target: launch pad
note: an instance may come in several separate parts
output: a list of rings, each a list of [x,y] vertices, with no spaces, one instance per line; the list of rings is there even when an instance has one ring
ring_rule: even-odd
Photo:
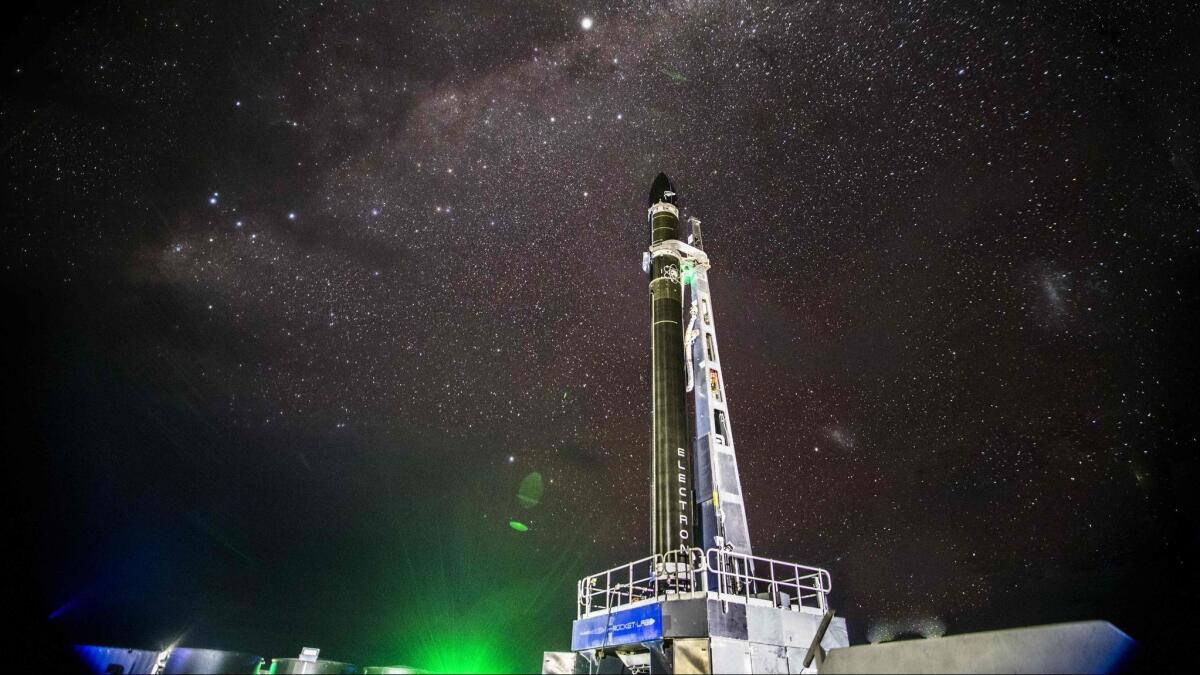
[[[571,633],[571,652],[544,652],[542,673],[666,673],[1019,672],[1114,672],[1125,662],[1133,644],[1128,636],[1106,622],[1084,622],[960,635],[910,643],[850,646],[845,619],[834,616],[828,600],[833,584],[827,570],[753,555],[707,276],[711,263],[704,249],[699,220],[692,218],[686,244],[681,238],[674,185],[661,173],[651,187],[647,218],[651,239],[641,265],[648,277],[651,302],[651,556],[585,577],[577,583],[576,614]]]
[[[692,549],[672,561],[655,555],[583,578],[577,585],[577,617],[572,626],[572,652],[548,657],[557,667],[543,672],[607,673],[642,672],[710,673],[714,672],[801,673],[815,644],[825,649],[848,646],[845,622],[829,613],[827,597],[832,585],[826,570],[718,549]]]
[[[577,614],[572,626],[571,652],[546,652],[543,671],[548,673],[709,672],[799,673],[810,665],[817,650],[849,646],[844,619],[835,618],[827,605],[832,582],[827,570],[753,555],[736,457],[735,444],[707,274],[712,264],[704,250],[700,222],[692,217],[686,243],[682,239],[674,185],[661,173],[651,187],[647,216],[651,239],[641,269],[648,275],[651,300],[651,525],[652,555],[587,577],[577,583]]]

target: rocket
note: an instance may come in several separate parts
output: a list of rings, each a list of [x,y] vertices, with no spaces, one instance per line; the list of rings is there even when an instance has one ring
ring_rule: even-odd
[[[676,190],[667,175],[660,173],[652,183],[647,214],[651,244],[643,259],[643,270],[648,274],[651,305],[652,442],[651,447],[652,506],[652,554],[679,563],[687,560],[681,549],[722,549],[745,555],[752,553],[719,352],[707,271],[712,266],[703,246],[699,220],[690,217],[691,230],[686,243],[681,240]],[[688,392],[693,400],[694,432],[689,433]]]
[[[664,555],[694,545],[694,527],[693,467],[686,396],[683,311],[683,257],[671,244],[679,244],[679,215],[674,187],[666,175],[660,173],[652,184],[647,215],[650,232],[650,249],[643,261],[643,267],[648,274],[651,306],[651,368],[652,414],[651,472],[652,478],[652,555]]]

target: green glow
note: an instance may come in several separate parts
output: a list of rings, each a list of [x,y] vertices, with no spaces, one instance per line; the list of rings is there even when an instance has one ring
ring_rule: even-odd
[[[521,505],[526,508],[531,508],[539,503],[542,497],[544,490],[544,485],[542,477],[540,473],[535,471],[528,474],[522,481],[518,490],[517,496]]]
[[[488,638],[480,635],[469,633],[461,634],[449,633],[438,638],[428,644],[424,662],[428,671],[434,673],[490,673],[511,672],[512,665],[504,663],[500,654],[504,647],[495,637]]]
[[[346,620],[345,643],[336,647],[330,637],[327,657],[366,666],[401,663],[433,673],[529,673],[541,670],[542,651],[569,647],[571,620],[575,618],[574,589],[577,579],[602,567],[594,555],[572,527],[555,527],[550,513],[534,527],[517,504],[517,486],[533,467],[514,473],[494,471],[487,454],[470,452],[476,446],[463,443],[463,461],[480,454],[477,470],[465,471],[449,492],[431,494],[427,486],[446,473],[444,459],[414,462],[395,477],[397,494],[408,494],[410,499],[382,499],[381,516],[397,524],[396,530],[348,567],[356,575],[356,588],[369,589],[355,596],[361,609]],[[340,594],[346,589],[333,585],[314,589],[319,593]],[[552,403],[562,394],[559,388],[548,398]],[[554,488],[543,473],[544,488]]]

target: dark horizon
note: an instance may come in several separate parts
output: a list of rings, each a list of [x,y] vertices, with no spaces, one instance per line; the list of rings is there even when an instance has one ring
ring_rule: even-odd
[[[567,648],[577,578],[649,554],[649,341],[644,273],[646,185],[669,174],[683,214],[701,218],[750,530],[757,553],[831,570],[834,605],[856,642],[935,630],[958,633],[1061,621],[1107,619],[1140,641],[1143,668],[1186,663],[1196,585],[1198,447],[1195,340],[1200,312],[1200,109],[1195,5],[1112,2],[1097,8],[736,2],[497,2],[453,4],[59,3],[7,11],[0,119],[4,134],[3,298],[9,311],[7,438],[23,567],[18,590],[31,644],[50,651],[76,642],[156,649],[172,642],[286,658],[315,645],[325,657],[359,664],[508,672],[535,668],[542,651]],[[534,500],[517,495],[533,473],[544,490]]]

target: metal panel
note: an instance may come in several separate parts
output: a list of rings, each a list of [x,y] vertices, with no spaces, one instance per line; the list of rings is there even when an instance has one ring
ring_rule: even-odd
[[[749,541],[749,534],[743,506],[729,498],[723,497],[725,500],[722,505],[726,515],[725,528],[726,537],[728,541],[742,540]]]
[[[722,603],[714,600],[707,601],[708,613],[709,636],[732,638],[743,640],[747,640],[747,628],[746,605],[732,602],[726,603],[726,607],[722,608]],[[725,672],[718,669],[716,672]]]
[[[667,601],[662,604],[663,624],[663,636],[668,638],[687,637],[699,637],[708,635],[708,601],[704,598],[694,598],[696,599]]]
[[[697,437],[694,444],[695,452],[695,474],[697,487],[697,501],[705,501],[711,504],[712,473],[708,459],[711,448],[711,435],[706,433],[702,436]],[[709,545],[703,542],[696,545]]]
[[[673,667],[672,671],[678,675],[695,675],[712,673],[709,650],[709,640],[705,638],[675,639],[672,644],[673,660]]]
[[[752,554],[738,474],[728,399],[725,390],[726,383],[721,366],[707,272],[710,264],[706,255],[698,250],[692,253],[693,276],[688,288],[690,313],[687,337],[691,344],[690,361],[694,403],[694,440],[696,472],[695,495],[703,520],[700,528],[703,549],[730,545],[737,553]],[[699,221],[692,219],[694,243],[700,242]]]
[[[544,675],[572,675],[575,671],[576,654],[573,652],[544,652],[541,673]]]
[[[752,642],[749,643],[751,659],[751,672],[757,674],[788,674],[788,668],[787,647],[771,644]]]
[[[751,673],[751,658],[749,644],[743,640],[737,640],[715,637],[710,640],[710,653],[712,672],[717,673]]]
[[[736,497],[740,497],[740,487],[733,489],[729,489],[724,486],[730,485],[738,486],[738,474],[736,465],[736,461],[731,452],[716,452],[717,473],[723,492],[728,492]],[[723,500],[727,496],[722,493]]]

